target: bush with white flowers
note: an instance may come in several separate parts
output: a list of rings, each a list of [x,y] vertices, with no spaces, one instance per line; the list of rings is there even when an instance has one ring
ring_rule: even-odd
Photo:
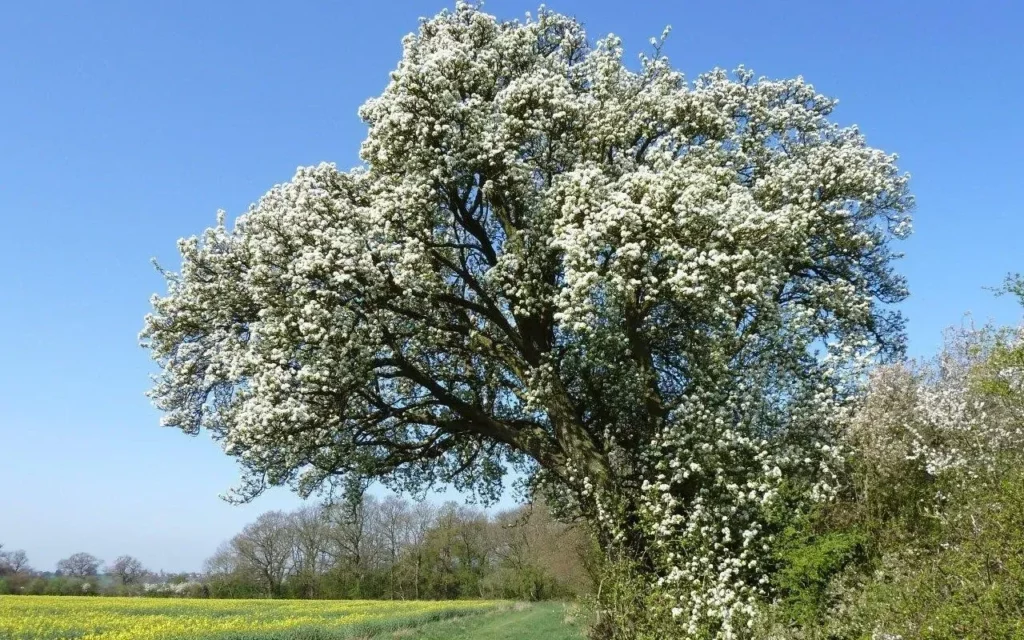
[[[950,329],[940,354],[931,361],[901,363],[880,367],[871,372],[865,396],[847,432],[851,450],[862,463],[890,482],[916,468],[932,479],[943,477],[969,482],[999,472],[998,467],[1024,449],[1024,404],[1019,401],[1024,385],[1024,366],[1009,357],[1024,348],[1024,330],[985,328],[979,329]],[[991,393],[985,388],[993,384],[1006,388],[1007,393]]]

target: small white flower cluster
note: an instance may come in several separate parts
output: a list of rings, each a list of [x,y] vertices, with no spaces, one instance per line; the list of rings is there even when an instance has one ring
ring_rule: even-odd
[[[158,595],[169,595],[182,596],[190,593],[194,593],[197,590],[202,588],[202,583],[189,581],[177,583],[145,583],[142,585],[144,593]]]
[[[753,624],[760,602],[769,595],[766,561],[773,537],[769,529],[770,513],[777,505],[783,481],[803,481],[814,488],[804,494],[804,500],[825,499],[838,484],[833,471],[841,460],[839,448],[831,444],[844,413],[836,396],[827,399],[820,389],[813,386],[804,398],[793,397],[784,414],[775,412],[757,393],[736,393],[728,398],[690,396],[656,440],[656,474],[652,481],[644,481],[644,511],[666,569],[658,583],[671,604],[671,614],[685,625],[688,634],[696,636],[701,628],[718,629],[717,637],[738,639]],[[791,440],[780,436],[784,431],[799,432],[801,437]]]

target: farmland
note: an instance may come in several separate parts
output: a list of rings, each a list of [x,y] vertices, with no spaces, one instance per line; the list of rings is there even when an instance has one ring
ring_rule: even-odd
[[[0,597],[0,638],[7,640],[55,640],[68,638],[103,640],[328,640],[358,637],[391,637],[397,632],[404,637],[441,638],[515,638],[507,633],[513,628],[532,637],[562,640],[579,637],[575,630],[564,624],[561,605],[517,606],[498,601],[319,601],[273,600],[195,600],[148,598],[43,597]]]

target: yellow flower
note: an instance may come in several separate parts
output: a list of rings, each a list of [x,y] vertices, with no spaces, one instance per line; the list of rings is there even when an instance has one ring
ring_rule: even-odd
[[[281,633],[301,629],[334,630],[343,631],[352,625],[407,621],[412,622],[441,614],[492,608],[501,603],[493,601],[319,601],[297,600],[203,600],[148,598],[111,598],[56,596],[0,596],[0,638],[15,640],[60,640],[70,637],[85,640],[199,640],[233,632]]]

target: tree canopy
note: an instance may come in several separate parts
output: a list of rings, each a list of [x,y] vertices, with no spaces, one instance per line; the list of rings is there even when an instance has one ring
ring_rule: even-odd
[[[97,576],[101,562],[98,558],[88,553],[80,552],[72,555],[67,558],[59,560],[57,564],[57,572],[63,575],[68,576],[82,578]]]
[[[370,131],[361,148],[362,166],[346,173],[329,164],[299,169],[292,181],[274,187],[229,227],[224,216],[202,235],[180,241],[181,270],[167,275],[168,293],[154,298],[141,338],[161,367],[151,394],[166,424],[192,434],[206,428],[248,473],[238,496],[250,499],[268,485],[291,484],[306,494],[328,482],[370,478],[403,490],[441,481],[495,496],[507,466],[518,467],[594,524],[606,545],[630,549],[672,595],[673,614],[690,624],[733,625],[761,589],[755,550],[783,480],[827,492],[832,433],[863,362],[901,353],[903,320],[888,306],[906,296],[904,281],[892,271],[891,240],[908,234],[911,199],[894,157],[866,145],[862,134],[828,119],[835,103],[798,79],[761,80],[745,69],[710,72],[689,83],[662,54],[660,42],[631,69],[614,35],[592,44],[577,20],[546,10],[523,22],[502,22],[469,4],[427,20],[403,41],[403,55],[384,92],[359,110]],[[716,586],[697,596],[682,587],[695,580]]]

